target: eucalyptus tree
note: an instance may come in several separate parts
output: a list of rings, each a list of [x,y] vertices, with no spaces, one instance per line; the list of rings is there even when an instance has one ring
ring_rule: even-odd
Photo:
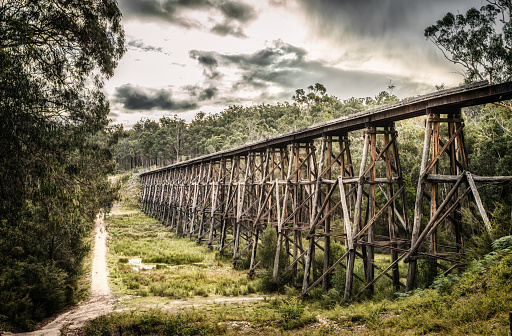
[[[486,0],[486,4],[479,9],[471,8],[464,14],[453,15],[450,11],[443,18],[424,30],[424,36],[435,44],[452,63],[460,65],[464,70],[464,77],[467,82],[486,79],[493,83],[508,81],[512,80],[512,24],[511,20],[512,10],[512,0]]]
[[[107,207],[114,196],[105,175],[113,169],[109,144],[93,136],[104,130],[108,123],[109,106],[102,90],[103,82],[112,75],[118,61],[124,52],[124,33],[121,23],[121,15],[115,0],[0,0],[0,258],[3,266],[0,271],[0,313],[27,327],[73,298],[74,281],[81,268],[81,261],[87,249],[83,239],[87,232],[87,226],[101,207]]]
[[[485,0],[486,4],[479,9],[471,8],[464,14],[457,14],[447,13],[443,18],[424,30],[424,36],[435,44],[451,62],[462,67],[465,81],[470,82],[481,80],[487,80],[491,83],[512,81],[512,0]],[[477,113],[467,113],[468,119],[468,129],[465,134],[468,141],[468,158],[471,171],[485,175],[511,175],[512,125],[510,116],[512,105],[509,101],[496,103],[488,106],[471,108]],[[510,187],[486,189],[483,193],[483,197],[489,199],[491,217],[495,217],[495,227],[502,228],[495,232],[496,236],[512,233],[512,194]],[[507,209],[506,216],[495,215],[501,209]],[[503,222],[507,226],[505,230]]]

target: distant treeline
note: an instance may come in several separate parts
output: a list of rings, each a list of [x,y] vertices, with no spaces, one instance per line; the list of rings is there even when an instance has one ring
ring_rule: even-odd
[[[128,131],[119,130],[122,135],[116,147],[116,154],[118,169],[125,170],[142,166],[146,167],[167,165],[203,155],[238,146],[323,122],[378,106],[398,101],[397,97],[386,91],[382,91],[374,98],[353,98],[343,101],[326,93],[326,88],[320,83],[308,87],[306,91],[302,89],[297,89],[291,103],[262,104],[245,107],[241,106],[231,106],[219,113],[208,115],[202,112],[198,113],[193,120],[189,123],[175,115],[171,118],[165,116],[158,121],[143,119],[138,122]]]

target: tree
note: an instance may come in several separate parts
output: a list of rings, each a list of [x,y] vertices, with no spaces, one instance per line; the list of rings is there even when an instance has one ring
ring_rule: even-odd
[[[449,12],[434,25],[427,27],[424,32],[424,36],[435,44],[452,63],[460,65],[464,68],[465,81],[470,82],[487,79],[491,83],[497,83],[512,80],[512,25],[511,21],[512,9],[512,0],[486,0],[487,4],[479,9],[473,8],[469,9],[465,15],[461,14],[455,15]]]
[[[102,91],[104,80],[112,76],[117,62],[124,52],[124,33],[120,23],[121,14],[114,0],[11,0],[0,2],[0,244],[0,261],[4,267],[0,268],[0,314],[11,317],[12,321],[26,328],[74,299],[73,291],[88,246],[84,240],[93,219],[101,208],[108,208],[115,196],[115,191],[107,180],[107,174],[113,172],[115,167],[110,149],[112,138],[105,131],[109,106]]]

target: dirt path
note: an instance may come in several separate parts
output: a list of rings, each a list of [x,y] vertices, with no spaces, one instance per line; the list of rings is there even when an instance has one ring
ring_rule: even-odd
[[[108,270],[106,260],[106,243],[107,233],[105,225],[101,215],[98,215],[94,223],[95,237],[94,251],[92,267],[91,298],[87,301],[79,304],[67,312],[60,315],[39,330],[31,332],[15,334],[9,333],[2,334],[7,335],[61,336],[60,330],[64,328],[73,330],[84,326],[86,322],[99,316],[114,311],[121,312],[136,309],[134,308],[123,308],[122,304],[114,309],[114,305],[119,305],[113,297],[109,287],[108,276]],[[158,308],[170,312],[178,312],[184,309],[206,307],[210,305],[214,305],[230,303],[238,304],[249,303],[265,299],[262,297],[218,297],[203,299],[182,301],[174,300],[166,304],[151,305],[145,304],[143,308]]]
[[[108,274],[106,260],[106,238],[107,234],[102,217],[99,214],[94,224],[95,236],[94,253],[92,267],[91,298],[86,302],[81,303],[69,311],[60,315],[54,320],[39,330],[33,332],[17,334],[18,335],[61,335],[60,330],[66,327],[70,329],[75,329],[83,326],[89,320],[101,315],[108,313],[112,310],[112,296],[109,288],[108,279]]]

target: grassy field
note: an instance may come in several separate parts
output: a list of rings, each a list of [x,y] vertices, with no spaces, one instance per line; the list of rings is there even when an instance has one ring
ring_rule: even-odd
[[[142,297],[153,296],[163,297],[171,299],[181,299],[197,297],[249,295],[255,293],[256,289],[255,281],[249,280],[244,272],[233,270],[229,261],[219,259],[214,252],[210,251],[204,246],[198,245],[193,241],[173,237],[169,230],[154,219],[144,215],[133,201],[137,199],[134,194],[137,189],[134,181],[128,181],[128,188],[121,203],[115,206],[106,221],[110,237],[108,259],[111,277],[114,291],[118,296],[129,295]]]
[[[291,287],[282,287],[278,293],[267,294],[264,278],[249,280],[245,271],[233,270],[230,260],[219,259],[214,252],[192,241],[173,237],[168,230],[155,220],[144,215],[137,208],[138,187],[135,177],[126,176],[122,200],[113,209],[106,221],[110,237],[108,259],[113,290],[118,299],[116,306],[118,312],[96,319],[79,333],[88,335],[149,334],[185,335],[341,335],[349,334],[362,335],[508,335],[508,313],[512,308],[512,255],[510,246],[473,263],[463,275],[439,278],[431,289],[417,290],[409,295],[394,293],[389,279],[377,283],[374,296],[347,305],[340,300],[339,286],[344,276],[341,267],[333,275],[333,288],[327,292],[315,288],[307,300],[296,300],[299,291]],[[378,263],[388,263],[389,255],[376,254]],[[405,277],[406,265],[401,266],[401,277]],[[356,281],[355,287],[363,286]]]

